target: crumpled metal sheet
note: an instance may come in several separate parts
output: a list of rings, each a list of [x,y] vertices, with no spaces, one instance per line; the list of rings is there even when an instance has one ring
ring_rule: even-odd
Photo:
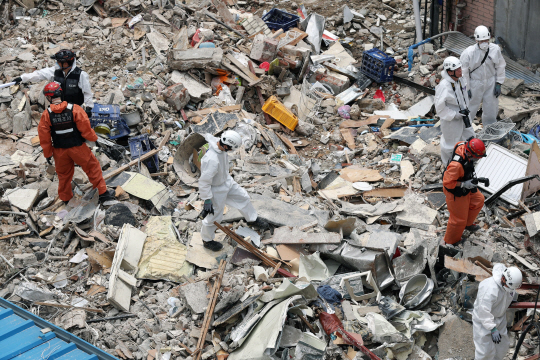
[[[338,246],[325,244],[312,245],[309,250],[318,251],[322,254],[334,260],[351,268],[362,272],[367,271],[371,271],[376,280],[379,290],[382,290],[394,283],[399,284],[396,278],[392,264],[387,252],[385,250],[366,247],[361,247],[355,246],[345,241]]]
[[[136,276],[138,279],[165,280],[176,282],[183,282],[183,277],[191,275],[193,271],[193,266],[186,261],[187,251],[187,247],[177,240],[176,233],[170,216],[155,216],[150,218],[144,230],[148,236],[144,245],[138,267],[139,269]]]
[[[99,200],[98,199],[99,197],[97,189],[93,189],[85,194],[81,200],[77,200],[72,198],[69,203],[70,206],[75,205],[75,206],[66,216],[63,221],[65,225],[69,222],[76,224],[80,223],[92,217],[95,211],[98,207]]]
[[[407,309],[413,309],[419,307],[427,302],[431,297],[433,290],[434,286],[434,282],[425,275],[423,274],[419,274],[412,277],[408,282],[404,284],[399,293],[400,301]]]

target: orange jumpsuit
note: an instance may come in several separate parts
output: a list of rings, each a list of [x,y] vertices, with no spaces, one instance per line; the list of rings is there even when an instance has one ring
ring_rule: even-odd
[[[474,193],[472,192],[464,196],[458,197],[451,193],[447,189],[455,189],[459,180],[465,176],[464,167],[457,161],[451,161],[444,174],[443,180],[444,192],[446,196],[447,207],[450,215],[444,240],[447,244],[454,244],[461,240],[461,237],[466,226],[472,226],[484,203],[484,196],[479,190]],[[456,154],[465,157],[465,145],[461,145],[456,150]]]
[[[97,188],[100,195],[106,192],[107,188],[103,178],[100,164],[87,145],[84,142],[82,145],[69,148],[54,148],[52,143],[50,118],[47,109],[42,114],[38,128],[38,133],[43,153],[46,158],[53,156],[55,163],[55,168],[58,175],[59,183],[58,193],[61,200],[68,201],[73,197],[71,182],[74,174],[74,164],[79,165],[87,175],[94,188]],[[97,136],[91,127],[90,122],[86,113],[79,105],[73,105],[73,119],[83,138],[89,141],[97,141]],[[60,113],[66,109],[68,103],[65,101],[57,105],[51,104],[50,107],[53,113]]]

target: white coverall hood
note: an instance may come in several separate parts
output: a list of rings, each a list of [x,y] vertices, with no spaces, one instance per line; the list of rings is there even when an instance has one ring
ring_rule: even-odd
[[[206,200],[211,199],[213,204],[214,214],[209,214],[202,222],[201,236],[204,241],[210,241],[214,239],[216,227],[214,221],[220,223],[223,218],[223,213],[225,204],[238,209],[248,222],[254,222],[257,218],[257,213],[251,202],[247,191],[238,185],[229,174],[229,162],[227,152],[219,149],[217,143],[220,139],[209,134],[205,134],[204,137],[209,143],[209,149],[202,158],[201,163],[201,175],[199,179],[199,194],[201,199]]]
[[[474,304],[473,318],[473,338],[475,346],[475,360],[503,360],[509,348],[509,341],[507,331],[507,327],[506,312],[514,297],[514,292],[508,292],[504,290],[501,281],[503,273],[506,268],[503,264],[496,263],[493,269],[493,276],[481,282],[479,286],[476,300]],[[491,330],[496,327],[501,335],[501,343],[495,344],[491,337]]]
[[[460,57],[462,63],[463,81],[471,91],[472,95],[470,102],[471,119],[474,119],[481,103],[483,108],[482,123],[485,126],[495,123],[498,112],[498,99],[494,94],[495,83],[503,84],[505,79],[505,71],[506,63],[498,45],[489,42],[489,53],[484,63],[480,66],[488,50],[482,50],[478,44],[472,45],[463,51]]]
[[[462,116],[458,113],[462,109],[466,109],[468,106],[467,90],[460,78],[455,82],[444,69],[441,73],[442,79],[435,89],[435,98],[434,100],[436,112],[440,119],[442,135],[440,140],[441,156],[443,164],[446,165],[450,159],[453,150],[456,143],[467,139],[475,134],[473,129],[465,127]],[[453,83],[455,91],[452,86]]]

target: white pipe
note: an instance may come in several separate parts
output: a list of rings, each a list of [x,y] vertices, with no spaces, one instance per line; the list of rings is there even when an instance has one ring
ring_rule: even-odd
[[[16,82],[12,82],[8,83],[0,85],[0,89],[2,88],[9,87],[16,84]]]
[[[420,12],[419,1],[417,0],[413,0],[413,7],[415,19],[416,31],[417,36],[416,38],[415,45],[423,40],[422,36],[421,17]],[[422,45],[418,47],[418,52],[420,56],[422,53],[423,47]]]

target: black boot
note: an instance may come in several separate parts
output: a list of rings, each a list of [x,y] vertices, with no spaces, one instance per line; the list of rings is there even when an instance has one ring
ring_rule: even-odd
[[[102,203],[107,202],[105,201],[110,201],[115,199],[115,194],[113,190],[106,190],[106,192],[100,195],[99,196],[99,202]]]
[[[251,222],[248,222],[248,225],[257,227],[262,231],[269,230],[270,228],[270,226],[268,222],[258,217],[255,221]]]
[[[223,248],[223,244],[219,242],[213,240],[211,241],[203,241],[204,247],[210,250],[215,252],[219,251]]]
[[[470,226],[466,226],[465,229],[466,230],[467,230],[472,233],[473,233],[481,229],[480,225],[474,224]]]

